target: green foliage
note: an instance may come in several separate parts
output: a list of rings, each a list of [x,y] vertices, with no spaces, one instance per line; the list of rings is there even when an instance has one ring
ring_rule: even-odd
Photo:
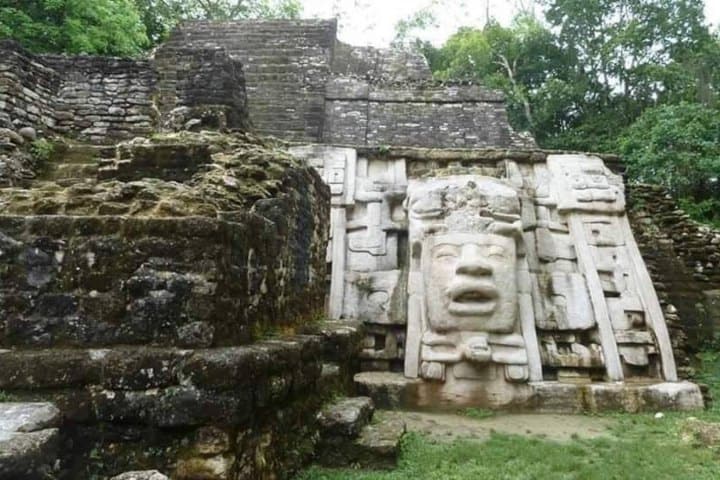
[[[138,53],[149,45],[145,30],[137,10],[131,0],[0,0],[0,37],[16,39],[27,48],[35,52],[55,52],[118,55],[133,55]]]
[[[681,207],[690,217],[699,222],[707,223],[717,229],[720,229],[720,199],[712,198],[699,201],[695,201],[690,198],[680,198],[679,201]]]
[[[475,419],[483,419],[492,417],[496,414],[493,411],[484,409],[474,408],[467,408],[458,412],[459,415],[463,415]]]
[[[507,98],[510,123],[518,130],[529,130],[542,147],[552,149],[623,153],[628,161],[630,180],[660,183],[669,187],[694,218],[707,222],[720,222],[720,163],[719,112],[715,108],[720,87],[720,40],[705,24],[702,0],[544,0],[545,22],[525,11],[507,28],[491,22],[482,28],[461,28],[439,49],[427,44],[421,46],[436,77],[470,79],[503,91]]]
[[[683,199],[683,203],[693,216],[705,221],[720,222],[720,167],[720,111],[697,104],[681,103],[677,105],[668,105],[647,109],[632,126],[625,131],[619,140],[620,150],[626,160],[630,177],[635,180],[665,185],[678,197]]]
[[[720,349],[718,349],[720,339],[716,338],[714,348],[697,354],[697,358],[701,364],[695,379],[699,382],[708,385],[711,397],[714,400],[710,409],[707,410],[703,416],[707,420],[720,421]]]
[[[302,6],[299,0],[133,0],[141,16],[151,42],[155,45],[166,39],[174,27],[181,22],[189,20],[234,20],[250,18],[298,18],[302,10]]]
[[[658,421],[648,414],[635,417],[636,423],[628,415],[621,423],[627,432],[619,437],[588,440],[574,440],[568,443],[560,443],[533,438],[495,434],[486,442],[460,440],[450,443],[435,443],[421,436],[410,434],[405,438],[399,469],[389,472],[363,472],[348,470],[326,470],[315,468],[300,475],[299,480],[406,480],[415,479],[438,480],[512,479],[575,479],[598,480],[631,478],[660,480],[689,479],[716,479],[720,473],[720,466],[711,450],[698,448],[679,442],[678,438],[668,432],[672,419]]]
[[[47,162],[51,157],[54,151],[54,145],[45,139],[40,138],[36,140],[31,143],[30,147],[30,151],[37,162],[43,163]]]
[[[720,86],[720,43],[704,23],[702,0],[545,0],[545,22],[526,12],[518,16],[509,28],[491,22],[483,28],[462,28],[439,49],[425,44],[422,48],[438,78],[469,78],[504,91],[508,97],[510,121],[516,129],[531,131],[541,146],[549,148],[600,151],[616,151],[618,136],[640,116],[645,109],[661,104],[696,102],[708,105],[715,103]]]
[[[301,3],[296,0],[0,0],[0,38],[13,38],[32,51],[40,53],[52,52],[76,54],[80,53],[129,56],[136,55],[156,45],[167,38],[170,32],[178,23],[188,20],[230,20],[246,18],[297,18],[301,11]]]

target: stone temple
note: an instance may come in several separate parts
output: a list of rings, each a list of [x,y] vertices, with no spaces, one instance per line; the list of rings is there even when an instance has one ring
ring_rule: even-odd
[[[33,55],[11,42],[0,42],[0,385],[11,402],[0,404],[0,478],[105,478],[129,470],[159,469],[175,479],[286,479],[315,454],[320,461],[361,464],[374,455],[391,464],[404,426],[386,422],[396,443],[369,421],[374,406],[389,409],[477,407],[535,412],[648,411],[703,408],[703,392],[687,379],[687,344],[694,331],[694,292],[707,292],[708,319],[720,295],[720,233],[701,230],[658,209],[677,210],[660,189],[624,186],[622,160],[612,155],[545,151],[509,126],[503,94],[472,83],[434,81],[424,58],[415,53],[345,45],[337,40],[334,20],[186,23],[147,60]],[[669,218],[701,246],[663,241],[661,223]],[[341,413],[323,405],[330,397],[364,395],[342,401]],[[694,255],[708,259],[700,273]],[[341,421],[349,411],[356,421],[348,425]]]

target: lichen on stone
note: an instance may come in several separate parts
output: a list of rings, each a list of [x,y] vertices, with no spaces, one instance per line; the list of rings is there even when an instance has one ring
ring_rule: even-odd
[[[55,181],[37,182],[32,190],[21,188],[7,188],[0,195],[0,209],[7,214],[22,215],[75,215],[79,216],[120,215],[143,217],[170,217],[203,216],[218,218],[232,217],[233,212],[249,211],[258,200],[275,197],[281,190],[290,170],[307,168],[301,162],[280,149],[278,144],[246,134],[229,134],[180,132],[171,134],[158,134],[150,138],[137,139],[117,146],[132,157],[133,150],[142,147],[143,155],[151,157],[164,146],[173,145],[183,147],[204,145],[210,153],[210,163],[179,165],[184,170],[196,169],[185,182],[166,180],[167,171],[150,164],[153,158],[143,158],[139,167],[146,177],[131,181],[90,178],[68,186],[62,186]],[[313,175],[308,168],[307,175]]]

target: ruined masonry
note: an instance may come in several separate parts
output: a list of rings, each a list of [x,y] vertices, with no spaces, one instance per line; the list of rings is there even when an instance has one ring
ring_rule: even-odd
[[[539,150],[532,139],[509,127],[503,95],[476,84],[433,81],[425,59],[416,53],[345,45],[337,40],[334,20],[197,22],[183,25],[147,60],[33,55],[12,42],[0,41],[0,388],[10,401],[0,404],[0,479],[162,478],[220,480],[291,478],[306,462],[392,468],[406,426],[375,408],[487,408],[560,413],[698,409],[704,405],[700,387],[685,380],[685,330],[664,280],[688,275],[671,248],[654,249],[653,213],[628,209],[619,157]],[[708,264],[690,277],[713,288],[720,236],[710,232],[680,252],[698,252],[697,242],[708,243]],[[647,199],[655,191],[633,187]],[[664,263],[681,266],[669,276]]]

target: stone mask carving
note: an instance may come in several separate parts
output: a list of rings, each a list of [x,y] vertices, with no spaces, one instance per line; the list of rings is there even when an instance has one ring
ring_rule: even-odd
[[[430,328],[438,332],[457,331],[478,331],[508,333],[513,331],[516,315],[517,292],[516,267],[516,247],[514,239],[496,234],[470,233],[447,233],[429,237],[426,244],[429,272],[424,277],[427,317]]]
[[[446,368],[454,365],[454,378],[472,379],[491,364],[509,367],[505,377],[512,381],[525,380],[527,359],[522,336],[518,333],[517,266],[517,240],[520,235],[520,207],[516,191],[495,178],[477,176],[455,176],[415,182],[409,188],[407,204],[409,212],[411,249],[413,257],[410,275],[410,302],[416,302],[420,315],[409,319],[420,332],[419,373],[426,379],[445,380]]]

